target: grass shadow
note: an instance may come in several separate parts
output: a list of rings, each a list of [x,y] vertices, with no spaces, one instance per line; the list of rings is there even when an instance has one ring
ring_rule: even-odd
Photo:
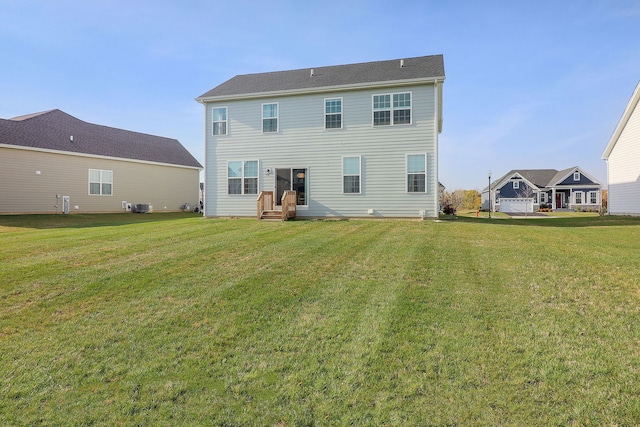
[[[59,214],[55,215],[51,214],[4,215],[0,215],[0,227],[26,228],[39,229],[74,228],[85,228],[107,226],[117,226],[148,222],[168,221],[188,217],[201,217],[201,214],[186,212],[172,212],[170,213],[155,213],[145,214],[123,213],[95,214],[73,214],[69,215]]]
[[[544,217],[529,217],[489,218],[483,217],[479,218],[466,216],[458,216],[453,219],[443,219],[446,221],[453,221],[473,223],[477,224],[480,223],[489,225],[502,226],[544,227],[554,227],[567,228],[590,227],[625,226],[640,226],[640,217],[622,216],[591,216],[581,217],[577,216],[565,217],[556,217],[552,216]]]

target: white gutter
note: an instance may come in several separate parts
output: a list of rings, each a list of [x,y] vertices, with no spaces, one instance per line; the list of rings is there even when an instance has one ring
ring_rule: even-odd
[[[404,86],[414,84],[436,84],[440,81],[444,80],[445,76],[438,76],[440,77],[408,79],[391,81],[375,82],[368,82],[345,85],[291,89],[266,92],[258,92],[242,94],[235,94],[218,96],[200,97],[194,99],[198,102],[203,104],[207,102],[247,99],[264,98],[281,96],[298,95],[341,91],[366,89],[370,88],[393,87]]]
[[[176,164],[141,160],[128,158],[108,156],[73,152],[69,151],[57,150],[34,147],[21,146],[9,144],[4,144],[0,143],[0,148],[16,149],[20,150],[40,152],[63,155],[110,160],[156,165],[167,166],[190,169],[200,170],[204,169],[196,166],[191,166]]]

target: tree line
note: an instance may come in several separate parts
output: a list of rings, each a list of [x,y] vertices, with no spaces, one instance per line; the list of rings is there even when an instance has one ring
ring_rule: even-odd
[[[452,214],[461,209],[464,210],[468,210],[472,211],[479,210],[481,205],[481,194],[476,190],[464,190],[460,189],[452,192],[443,191],[440,196],[440,204],[441,208],[445,214]]]

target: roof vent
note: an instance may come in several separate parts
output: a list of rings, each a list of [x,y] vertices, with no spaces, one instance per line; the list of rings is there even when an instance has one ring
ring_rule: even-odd
[[[310,77],[313,77],[315,74],[314,69],[311,69],[310,72]]]
[[[400,67],[403,68],[404,68],[405,64],[404,63],[404,59],[401,59],[400,62]]]

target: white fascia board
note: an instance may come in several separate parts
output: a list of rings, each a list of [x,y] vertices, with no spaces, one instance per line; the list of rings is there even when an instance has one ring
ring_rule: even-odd
[[[576,167],[572,168],[571,171],[554,182],[553,186],[561,185],[562,186],[570,186],[570,184],[559,184],[571,176],[576,172],[579,172],[580,174],[585,176],[593,182],[593,184],[576,184],[575,187],[581,186],[588,185],[586,186],[592,185],[590,186],[596,185],[600,186],[601,184],[593,177],[589,174],[582,170],[582,168],[576,166]]]
[[[0,148],[16,149],[20,150],[40,152],[63,155],[91,158],[110,160],[146,164],[164,166],[200,170],[204,169],[194,166],[189,166],[176,164],[157,162],[141,160],[126,158],[107,156],[72,152],[68,151],[56,150],[34,147],[21,146],[9,144],[0,144]]]
[[[608,160],[609,157],[620,136],[640,99],[640,82],[638,82],[634,91],[608,143],[601,157],[604,160]]]
[[[398,87],[421,84],[436,84],[443,81],[446,77],[440,77],[424,78],[405,80],[359,83],[355,84],[330,86],[321,87],[296,89],[277,91],[251,93],[231,95],[204,97],[200,97],[195,99],[198,103],[203,103],[220,101],[276,97],[281,96],[285,96],[346,91],[379,88],[389,88]]]

